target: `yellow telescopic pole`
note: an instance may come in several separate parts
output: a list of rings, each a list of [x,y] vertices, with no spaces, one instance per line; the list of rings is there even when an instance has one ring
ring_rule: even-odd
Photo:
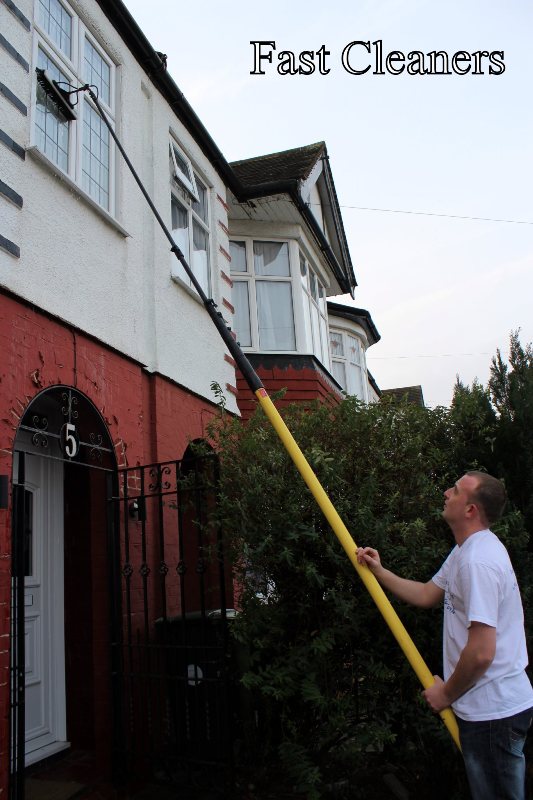
[[[340,542],[352,564],[363,582],[424,688],[431,686],[434,682],[434,678],[408,633],[377,580],[367,566],[359,564],[356,555],[357,546],[282,418],[264,388],[260,388],[255,394],[263,410],[276,432]],[[461,750],[457,722],[451,709],[447,708],[439,713],[458,748]]]

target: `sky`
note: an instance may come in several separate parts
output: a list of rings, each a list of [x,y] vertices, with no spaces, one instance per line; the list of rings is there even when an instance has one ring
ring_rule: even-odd
[[[511,332],[520,328],[522,344],[533,341],[533,97],[533,4],[526,0],[346,0],[272,0],[267,4],[236,0],[231,3],[126,0],[126,5],[155,49],[167,54],[169,72],[228,161],[280,151],[325,140],[357,282],[352,304],[369,311],[382,339],[367,351],[367,364],[381,389],[421,384],[427,406],[450,405],[457,375],[463,383],[488,382],[491,359],[498,347],[506,356]],[[480,60],[484,74],[438,75],[393,74],[385,68],[388,53],[403,52],[407,66],[410,52],[446,51],[450,60],[456,51],[498,53],[490,75],[488,56]],[[282,51],[293,51],[297,66],[300,51],[313,51],[314,74],[278,74]],[[254,45],[258,41],[275,41],[271,63],[261,60],[263,74],[254,74]],[[381,42],[385,74],[376,74],[374,42]],[[341,54],[353,42],[369,42],[370,55],[361,44],[350,47],[344,67]],[[370,65],[366,74],[352,74],[348,69],[361,70]],[[322,45],[329,54],[318,59]],[[393,70],[401,61],[389,60]]]

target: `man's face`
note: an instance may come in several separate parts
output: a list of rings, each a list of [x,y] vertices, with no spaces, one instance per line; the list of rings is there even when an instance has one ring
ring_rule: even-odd
[[[467,519],[468,511],[472,505],[472,494],[477,487],[478,480],[473,476],[469,475],[464,475],[451,487],[444,492],[445,501],[442,516],[449,525],[460,522]]]

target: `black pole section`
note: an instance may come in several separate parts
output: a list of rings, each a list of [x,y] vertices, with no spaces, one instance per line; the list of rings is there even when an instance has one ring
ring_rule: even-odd
[[[234,338],[230,328],[226,324],[221,313],[216,310],[217,306],[212,298],[208,298],[181,251],[177,246],[175,242],[127,155],[99,102],[97,97],[90,87],[81,87],[87,89],[90,96],[116,144],[134,178],[171,246],[171,251],[181,263],[223,340],[254,395],[257,390],[264,388],[262,383],[246,356]]]

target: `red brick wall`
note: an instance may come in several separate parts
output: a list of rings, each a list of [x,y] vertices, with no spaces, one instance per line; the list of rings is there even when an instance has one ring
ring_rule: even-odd
[[[8,474],[11,481],[13,445],[18,425],[27,406],[40,391],[57,384],[71,386],[88,396],[101,413],[108,426],[119,466],[132,465],[181,458],[190,440],[205,437],[206,425],[216,410],[215,406],[158,375],[149,374],[142,366],[70,327],[9,295],[0,293],[0,474]],[[6,789],[8,776],[9,675],[9,619],[11,552],[11,509],[0,511],[0,797]]]
[[[276,407],[281,408],[293,403],[306,405],[316,400],[338,403],[342,401],[342,395],[316,360],[311,357],[285,356],[254,356],[249,359],[270,395],[280,390],[286,390],[282,399],[276,401]],[[239,370],[237,374],[238,404],[243,419],[247,421],[254,412],[258,403]]]

